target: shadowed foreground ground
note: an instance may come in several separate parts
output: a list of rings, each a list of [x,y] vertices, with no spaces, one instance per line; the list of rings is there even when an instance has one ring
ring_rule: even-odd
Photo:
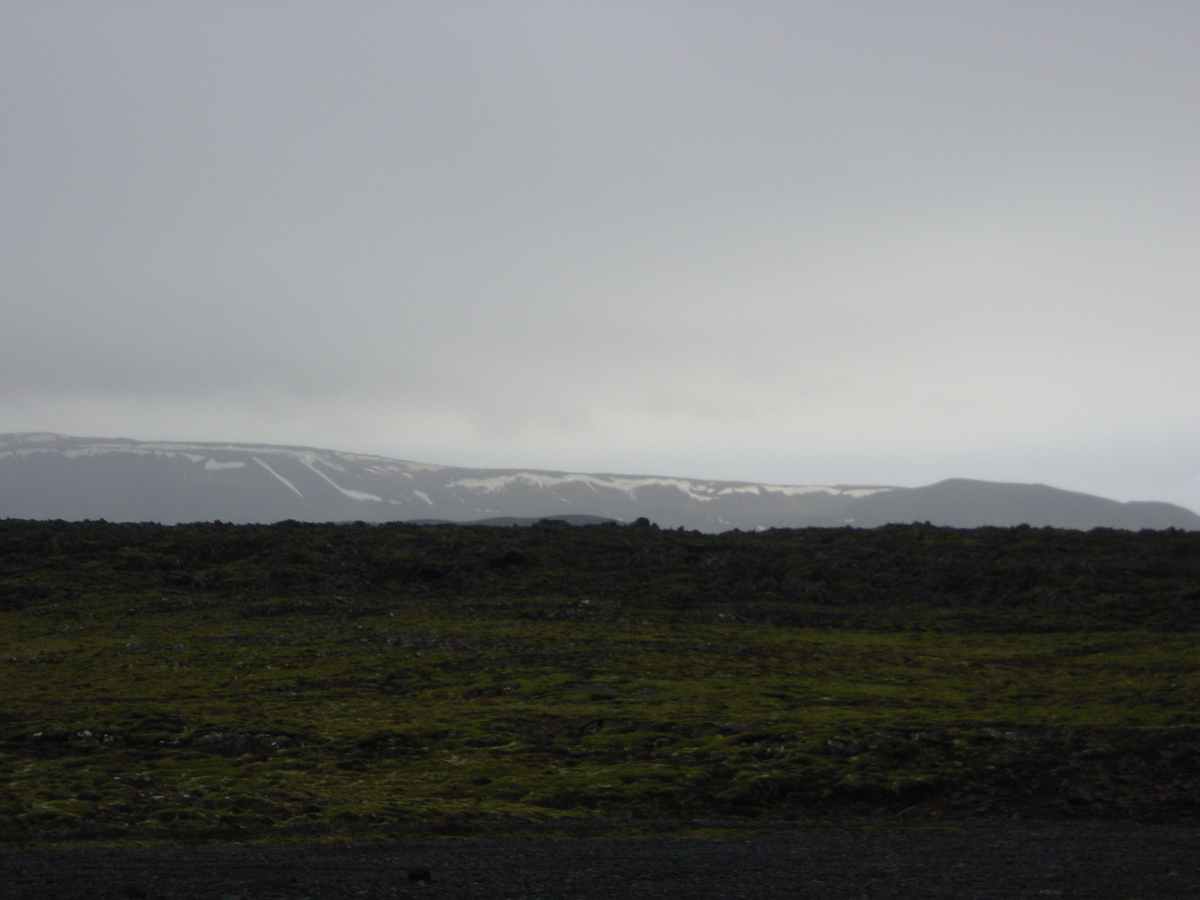
[[[279,898],[477,898],[489,900],[548,898],[653,898],[723,900],[730,898],[998,898],[1044,897],[1161,900],[1200,897],[1200,830],[1179,827],[1112,825],[1094,827],[1036,828],[984,823],[934,829],[918,826],[797,828],[788,833],[733,833],[707,840],[668,838],[566,840],[499,839],[397,842],[359,846],[283,847],[228,846],[185,849],[127,850],[104,849],[16,851],[0,855],[0,896],[18,898],[93,898],[97,900],[275,900]],[[430,881],[410,881],[408,870],[428,867]]]
[[[1049,529],[808,529],[704,535],[642,527],[544,525],[528,528],[284,523],[243,527],[211,523],[176,527],[0,520],[0,843],[268,841],[297,835],[415,837],[395,830],[416,823],[453,827],[442,836],[479,835],[480,823],[723,819],[952,822],[968,819],[1194,825],[1200,823],[1200,532],[1071,532]]]

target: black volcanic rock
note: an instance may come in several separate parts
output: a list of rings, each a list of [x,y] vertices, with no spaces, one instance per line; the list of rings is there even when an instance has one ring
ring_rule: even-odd
[[[1041,485],[1007,484],[955,479],[925,487],[774,485],[666,477],[521,470],[467,469],[302,447],[208,443],[151,442],[38,434],[0,435],[0,518],[178,522],[218,520],[239,523],[282,521],[440,521],[527,525],[549,517],[578,525],[608,520],[631,521],[644,517],[661,526],[716,532],[738,528],[870,526],[918,521],[954,527],[1029,525],[1088,529],[1094,527],[1200,529],[1200,515],[1167,503],[1123,503]]]

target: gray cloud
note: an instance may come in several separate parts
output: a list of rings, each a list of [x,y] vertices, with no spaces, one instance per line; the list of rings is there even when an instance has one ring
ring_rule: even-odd
[[[762,480],[915,483],[956,475],[1044,481],[1114,495],[1200,504],[1196,244],[1200,227],[1200,64],[1193,49],[1200,7],[1163,3],[511,3],[50,4],[9,2],[0,31],[0,313],[0,429],[308,443],[454,463],[636,471]]]

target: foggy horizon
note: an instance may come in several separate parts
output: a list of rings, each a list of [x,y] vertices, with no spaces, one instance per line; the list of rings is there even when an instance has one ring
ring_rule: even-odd
[[[635,474],[760,483],[921,486],[951,478],[1036,483],[1122,500],[1161,500],[1200,510],[1199,204],[1200,6],[1164,3],[554,3],[162,4],[124,0],[97,6],[15,1],[0,10],[0,241],[0,432],[310,446],[453,466]]]

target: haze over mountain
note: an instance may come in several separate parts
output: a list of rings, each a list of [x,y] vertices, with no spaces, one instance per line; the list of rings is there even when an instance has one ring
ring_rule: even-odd
[[[0,433],[58,432],[349,448],[380,456],[492,468],[676,474],[768,484],[926,485],[957,473],[994,482],[1042,483],[1121,500],[1161,499],[1200,511],[1200,264],[1200,52],[1200,2],[947,0],[573,0],[361,0],[351,3],[4,0],[0,31]],[[233,469],[209,473],[214,485],[237,480]],[[821,492],[785,498],[808,510]]]
[[[147,442],[38,433],[0,435],[0,518],[178,522],[217,520],[240,523],[283,521],[476,521],[508,517],[593,516],[628,521],[644,516],[659,525],[708,531],[815,526],[874,526],[892,522],[922,521],[957,527],[1032,525],[1036,526],[1200,529],[1200,516],[1182,507],[1162,502],[1120,502],[1046,486],[953,479],[917,489],[875,485],[779,485],[660,476],[573,473],[526,469],[471,469],[304,447],[216,443]]]

